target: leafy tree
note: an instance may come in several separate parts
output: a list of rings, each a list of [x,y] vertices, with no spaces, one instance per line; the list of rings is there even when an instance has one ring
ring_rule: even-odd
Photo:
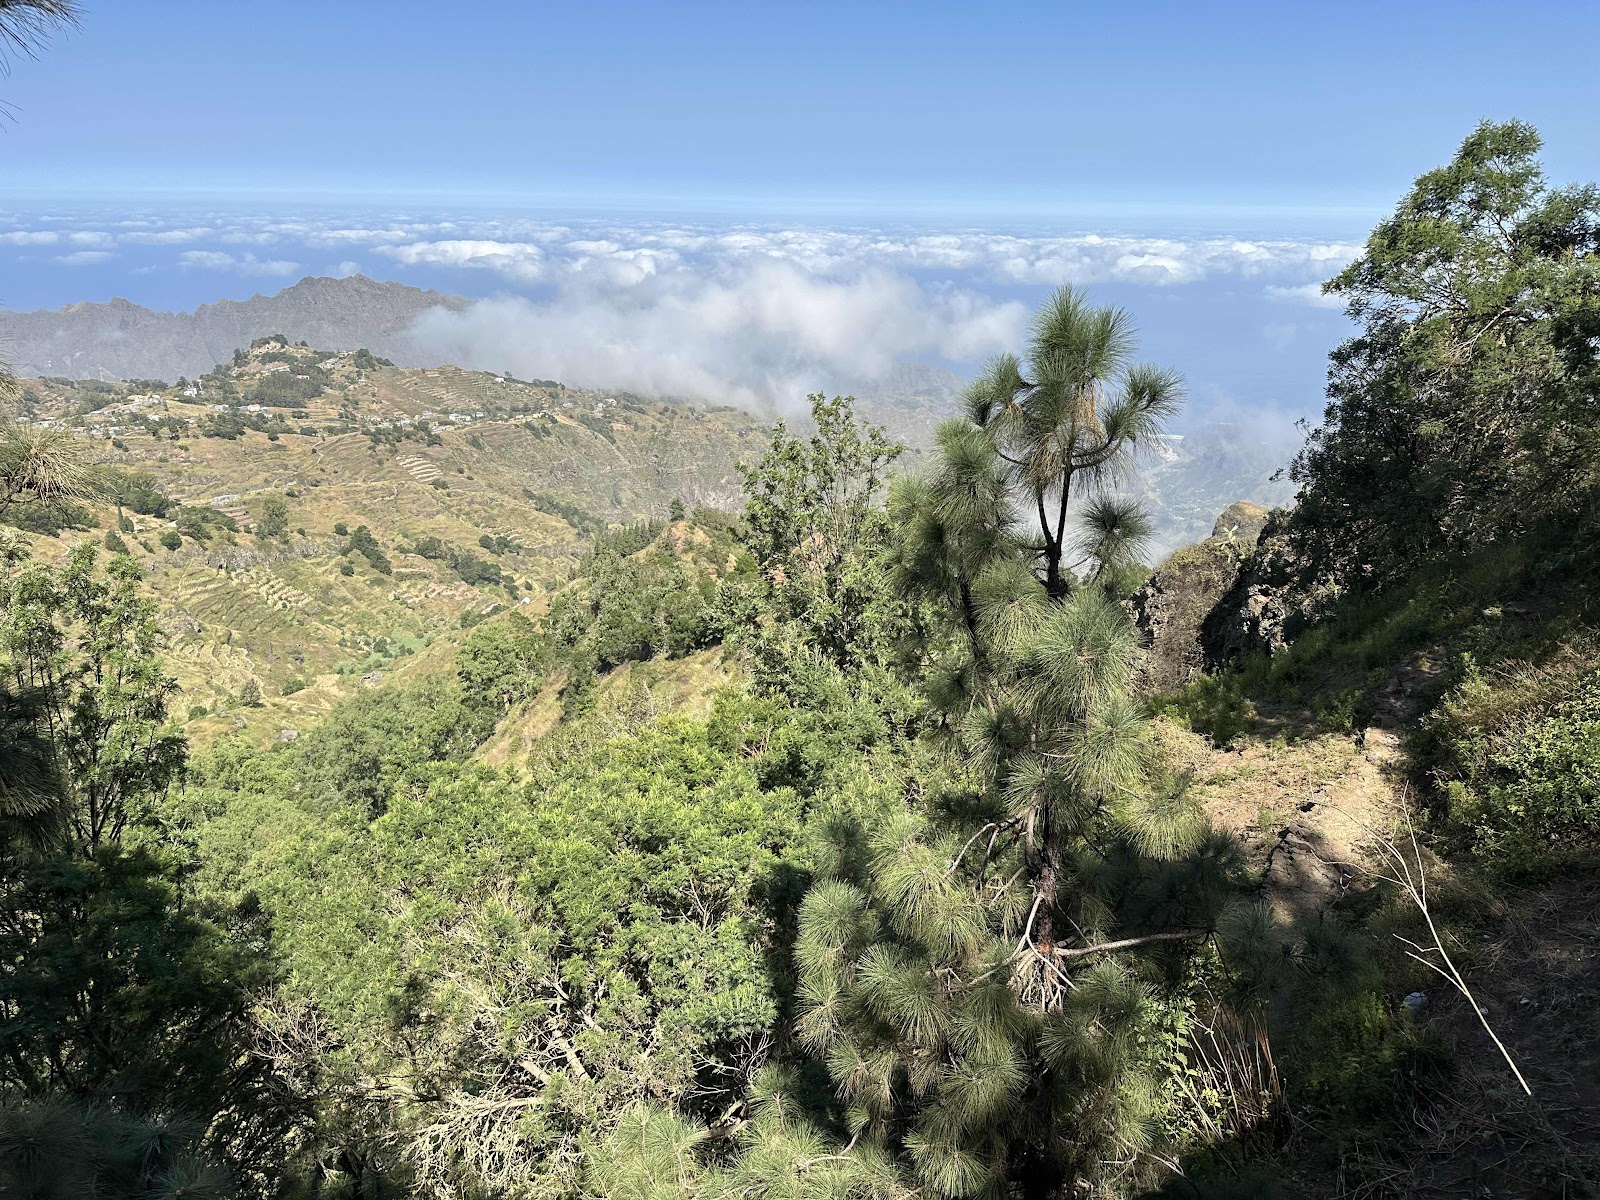
[[[1363,328],[1333,353],[1326,414],[1293,467],[1302,489],[1294,529],[1300,540],[1348,577],[1394,578],[1412,564],[1518,535],[1546,520],[1592,531],[1600,509],[1600,418],[1594,403],[1600,381],[1600,193],[1593,185],[1556,189],[1547,184],[1538,163],[1539,135],[1525,123],[1483,123],[1464,141],[1452,162],[1421,177],[1393,214],[1373,231],[1362,255],[1325,287]]]
[[[210,1115],[240,1097],[229,1094],[230,1083],[244,1084],[235,1059],[245,1035],[246,992],[270,978],[270,965],[180,903],[175,872],[149,851],[108,844],[91,855],[48,853],[14,865],[0,882],[0,947],[6,966],[0,973],[0,1051],[9,1078],[30,1096],[68,1095],[86,1100],[113,1099],[123,1111],[151,1115],[180,1109]]]
[[[152,603],[139,593],[139,570],[131,558],[114,556],[102,574],[96,570],[94,546],[86,543],[74,549],[63,568],[34,567],[0,580],[0,644],[9,656],[7,666],[16,693],[37,697],[60,777],[68,792],[70,825],[77,843],[88,855],[117,838],[148,804],[168,788],[183,769],[184,740],[167,726],[167,705],[176,685],[165,675],[158,655],[162,640]]]
[[[220,529],[231,533],[239,531],[237,521],[228,514],[210,505],[191,505],[180,508],[175,519],[175,527],[178,533],[198,542],[208,541],[215,530]]]
[[[359,526],[350,534],[347,552],[352,550],[361,554],[365,557],[374,570],[384,575],[392,574],[392,564],[382,550],[377,540],[365,524]]]
[[[754,465],[740,465],[746,499],[744,540],[759,570],[759,586],[752,600],[770,619],[799,624],[798,637],[837,664],[850,665],[879,656],[883,649],[875,637],[888,625],[886,580],[875,552],[887,540],[882,493],[888,469],[904,450],[875,426],[862,423],[855,415],[852,398],[827,399],[819,393],[809,398],[814,433],[808,438],[795,437],[781,421],[774,430],[769,448]],[[745,613],[737,624],[751,629],[753,614]]]
[[[161,545],[169,551],[175,551],[181,547],[183,541],[182,535],[175,530],[169,530],[162,531],[158,539]]]
[[[926,684],[934,733],[951,751],[951,781],[923,780],[930,801],[864,834],[846,831],[830,869],[804,900],[796,955],[801,974],[800,1036],[827,1062],[853,1138],[895,1158],[911,1185],[938,1196],[1056,1195],[1137,1162],[1158,1123],[1179,1005],[1178,964],[1204,946],[1230,885],[1224,843],[1209,839],[1202,818],[1162,770],[1129,684],[1139,646],[1121,607],[1076,574],[1097,578],[1127,559],[1139,514],[1125,503],[1094,496],[1134,446],[1154,433],[1176,404],[1177,380],[1170,373],[1127,365],[1132,342],[1127,316],[1063,290],[1036,317],[1028,363],[999,358],[968,391],[968,420],[945,423],[930,470],[891,488],[888,519],[901,534],[895,569],[901,588],[927,598],[941,617]],[[1071,534],[1070,500],[1091,496],[1082,533]]]
[[[259,682],[254,677],[247,679],[240,692],[239,703],[246,707],[260,707],[262,703],[262,694]]]
[[[178,505],[162,489],[159,481],[154,475],[147,472],[116,469],[104,469],[101,476],[101,483],[109,499],[119,507],[128,509],[136,513],[163,518]]]
[[[89,1177],[100,1195],[155,1197],[169,1184],[204,1195],[227,1180],[189,1151],[225,1112],[207,1148],[239,1162],[276,1153],[278,1124],[265,1097],[259,1063],[246,1053],[248,994],[269,982],[271,962],[181,900],[179,872],[157,846],[155,813],[184,765],[186,747],[165,721],[172,683],[162,672],[153,606],[139,594],[133,560],[117,555],[102,575],[86,542],[63,565],[22,568],[15,554],[0,584],[0,644],[4,674],[0,803],[0,1062],[0,1148],[0,1182],[9,1194],[66,1195]],[[141,1147],[137,1164],[121,1151]]]
[[[337,805],[376,816],[384,811],[395,789],[404,780],[425,771],[429,764],[461,759],[491,731],[495,714],[465,699],[453,683],[431,684],[418,690],[384,689],[362,692],[338,708],[295,743],[305,793],[322,805]]]
[[[580,707],[595,676],[627,662],[647,660],[659,654],[678,658],[713,642],[716,631],[711,607],[716,587],[708,570],[688,557],[680,559],[671,546],[657,541],[664,528],[657,522],[614,530],[599,538],[585,565],[583,583],[558,595],[544,624],[551,655],[566,662],[568,681],[562,697],[571,711]]]
[[[466,640],[456,658],[457,675],[468,699],[486,703],[501,711],[536,691],[543,678],[544,642],[529,621],[517,613],[509,613],[504,618],[480,625]]]
[[[268,496],[261,501],[255,516],[255,530],[258,536],[268,538],[281,537],[287,532],[289,516],[287,505],[283,499],[277,496]]]
[[[78,504],[58,499],[35,503],[14,504],[0,509],[0,519],[7,525],[29,532],[57,538],[67,530],[91,528],[96,522],[89,510]]]

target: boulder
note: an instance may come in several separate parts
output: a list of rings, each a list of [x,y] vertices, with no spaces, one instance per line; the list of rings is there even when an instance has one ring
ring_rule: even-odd
[[[1271,515],[1267,508],[1249,501],[1238,501],[1231,505],[1218,516],[1212,531],[1212,538],[1228,538],[1255,546]]]

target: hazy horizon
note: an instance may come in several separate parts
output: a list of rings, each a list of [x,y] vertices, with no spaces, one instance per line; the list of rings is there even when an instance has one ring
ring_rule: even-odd
[[[1564,9],[1559,40],[1534,21],[1507,26],[1488,5],[1349,5],[1327,11],[1238,3],[1210,10],[1163,3],[1126,11],[1029,4],[983,15],[959,5],[773,8],[703,5],[692,19],[640,3],[593,13],[542,6],[491,5],[455,24],[422,5],[276,5],[271,15],[181,0],[152,11],[101,11],[0,80],[9,189],[0,216],[0,304],[17,311],[120,297],[166,312],[275,290],[305,275],[367,274],[479,300],[468,316],[440,316],[424,333],[465,365],[731,402],[794,405],[808,391],[882,376],[898,362],[970,371],[989,354],[1019,345],[1026,313],[1054,287],[1072,283],[1133,312],[1145,356],[1184,373],[1193,420],[1228,412],[1273,428],[1321,414],[1326,355],[1348,326],[1319,290],[1420,172],[1445,161],[1480,118],[1522,117],[1543,130],[1552,179],[1584,178],[1599,146],[1584,50],[1600,35],[1600,12]],[[1402,79],[1412,98],[1396,121],[1391,96]],[[1363,14],[1382,18],[1388,35],[1374,43]]]

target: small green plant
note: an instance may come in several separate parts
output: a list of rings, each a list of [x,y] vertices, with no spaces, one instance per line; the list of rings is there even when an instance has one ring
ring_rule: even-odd
[[[116,554],[127,553],[129,548],[124,540],[114,531],[108,530],[105,535],[103,541],[106,550]]]
[[[333,532],[336,536],[343,537],[349,537],[350,531],[345,521],[338,521],[333,526]]]
[[[169,551],[176,551],[181,547],[183,540],[182,536],[175,530],[165,530],[159,536],[159,543]]]
[[[209,715],[209,709],[204,705],[193,705],[188,712],[188,719],[192,721]]]
[[[355,575],[355,570],[352,563],[347,559],[339,563],[339,572],[341,576],[349,577]]]
[[[308,685],[307,681],[302,678],[296,677],[288,680],[283,684],[281,694],[284,696],[291,696],[305,689]]]
[[[1244,695],[1244,686],[1239,676],[1206,676],[1180,691],[1159,701],[1156,707],[1193,731],[1208,736],[1217,748],[1226,748],[1241,735],[1253,727],[1257,717],[1256,705]]]

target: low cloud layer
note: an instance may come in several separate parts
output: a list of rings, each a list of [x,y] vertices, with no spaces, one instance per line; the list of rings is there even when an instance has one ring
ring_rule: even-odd
[[[419,344],[442,360],[649,393],[677,395],[757,406],[793,402],[811,390],[853,388],[888,378],[898,363],[931,360],[968,361],[1017,344],[1028,313],[1020,302],[997,303],[969,290],[924,288],[904,275],[873,268],[848,279],[825,279],[783,262],[764,262],[704,274],[679,268],[630,274],[613,264],[602,274],[571,283],[549,302],[511,296],[479,302],[463,312],[436,310],[424,315],[413,333]]]
[[[1027,234],[982,229],[906,230],[571,221],[484,215],[327,213],[268,217],[192,212],[115,216],[88,213],[0,214],[0,258],[24,273],[30,263],[116,272],[132,281],[186,278],[195,303],[217,298],[213,277],[285,280],[304,274],[346,275],[359,271],[481,298],[464,311],[430,313],[414,333],[425,354],[460,364],[576,383],[752,405],[796,404],[809,390],[871,387],[901,364],[948,364],[960,369],[1023,341],[1028,310],[1048,288],[1063,285],[1150,289],[1151,297],[1191,298],[1189,312],[1211,309],[1211,296],[1264,309],[1301,309],[1266,318],[1266,332],[1252,334],[1281,358],[1313,353],[1322,334],[1310,309],[1338,307],[1319,286],[1359,252],[1357,245],[1326,239],[1180,237],[1097,233]],[[1210,348],[1174,344],[1175,365],[1193,363]],[[1212,372],[1208,388],[1226,396],[1227,376]],[[1260,332],[1264,321],[1258,312],[1246,327]]]
[[[249,252],[237,254],[220,251],[184,251],[179,256],[179,265],[186,269],[197,269],[229,271],[243,275],[286,278],[300,271],[300,264],[292,261],[260,258]]]

